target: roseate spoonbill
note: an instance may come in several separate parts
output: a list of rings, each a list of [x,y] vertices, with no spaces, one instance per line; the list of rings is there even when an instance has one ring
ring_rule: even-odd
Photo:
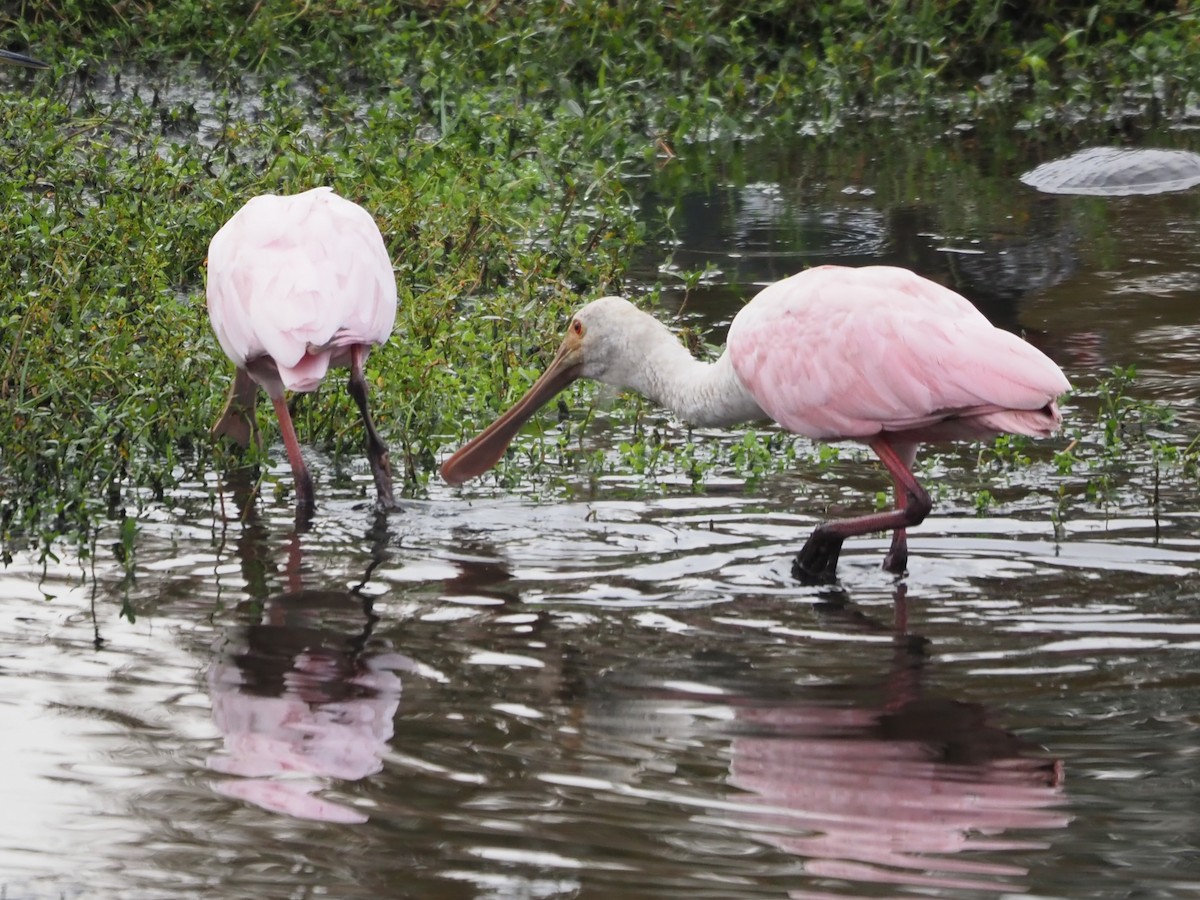
[[[2,62],[27,68],[44,69],[49,68],[48,64],[27,55],[6,50],[0,50],[0,62]]]
[[[258,435],[254,410],[260,384],[265,389],[275,409],[295,481],[298,508],[305,516],[314,509],[313,489],[284,396],[285,391],[315,391],[330,367],[350,367],[349,390],[361,413],[366,432],[366,447],[381,506],[395,506],[389,456],[369,414],[364,364],[371,346],[386,342],[393,327],[397,305],[394,271],[378,227],[363,207],[340,197],[326,186],[289,196],[263,195],[250,200],[213,236],[208,253],[207,302],[211,323],[223,350],[237,368],[225,408],[212,430],[212,435],[229,437],[244,448]]]
[[[460,484],[494,466],[520,427],[543,404],[577,378],[587,377],[644,394],[693,424],[719,426],[770,418],[787,430],[826,442],[856,440],[867,444],[879,457],[895,482],[895,509],[819,524],[794,561],[793,574],[804,581],[832,580],[844,538],[872,532],[894,530],[883,568],[901,574],[907,563],[906,529],[922,522],[932,502],[911,471],[919,443],[990,437],[1003,432],[1048,437],[1062,421],[1055,399],[1070,387],[1060,368],[1031,344],[993,326],[965,297],[902,268],[821,266],[769,285],[733,318],[724,354],[714,363],[696,361],[665,326],[621,297],[603,297],[578,310],[551,365],[521,400],[443,463],[440,474],[450,484]]]

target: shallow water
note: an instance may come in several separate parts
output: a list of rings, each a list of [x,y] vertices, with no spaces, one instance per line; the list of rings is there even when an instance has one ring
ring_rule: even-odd
[[[1074,475],[1055,524],[1057,476],[1042,456],[1028,472],[971,474],[978,450],[966,447],[926,461],[925,477],[938,484],[934,515],[911,534],[910,572],[900,584],[879,570],[885,537],[849,542],[836,588],[802,587],[790,577],[791,556],[826,510],[860,509],[882,485],[873,467],[854,461],[770,476],[751,489],[725,478],[701,494],[669,481],[649,489],[637,476],[584,480],[540,498],[509,493],[485,480],[461,491],[433,484],[428,496],[383,519],[361,498],[371,479],[363,462],[344,474],[312,452],[320,509],[311,530],[297,534],[287,502],[224,479],[186,486],[142,516],[129,572],[101,537],[94,560],[18,558],[0,573],[0,717],[7,812],[0,827],[0,897],[288,897],[551,898],[564,897],[1183,896],[1200,891],[1200,712],[1200,515],[1186,482],[1168,482],[1156,509],[1138,471],[1106,506],[1089,501]],[[931,169],[897,137],[894,155],[853,147],[814,158],[803,146],[762,144],[678,162],[698,170],[646,185],[646,216],[674,203],[680,228],[670,265],[713,268],[694,291],[666,290],[665,304],[719,330],[754,286],[818,261],[906,264],[958,287],[1004,326],[1025,329],[1084,387],[1114,364],[1139,366],[1138,395],[1176,406],[1185,433],[1197,431],[1200,194],[1188,193],[1105,201],[1040,197],[1015,182],[1037,153],[963,141],[960,152],[973,180]],[[648,253],[638,277],[672,283],[667,247]],[[981,518],[971,499],[973,484],[992,485],[997,503]],[[599,447],[617,440],[601,412],[587,438]],[[1068,419],[1089,417],[1086,397],[1068,403]],[[268,480],[290,479],[281,455]]]

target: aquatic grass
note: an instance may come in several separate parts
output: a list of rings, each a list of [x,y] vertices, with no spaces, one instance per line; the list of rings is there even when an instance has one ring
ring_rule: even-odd
[[[649,131],[670,135],[751,132],[764,115],[793,124],[808,118],[836,120],[849,111],[906,98],[933,105],[960,91],[978,107],[999,99],[1054,109],[1065,94],[1040,93],[1044,87],[1068,87],[1071,102],[1095,107],[1117,103],[1129,89],[1153,86],[1169,110],[1185,107],[1197,65],[1196,13],[1175,3],[1114,0],[1104,4],[925,1],[875,5],[853,0],[798,5],[788,0],[770,0],[750,5],[687,0],[666,4],[643,0],[559,2],[555,0],[367,0],[311,0],[299,6],[282,0],[155,3],[142,1],[48,0],[11,9],[3,26],[12,38],[40,47],[50,59],[92,60],[119,59],[149,67],[188,58],[222,74],[288,72],[367,95],[404,82],[418,89],[429,111],[452,117],[463,84],[503,84],[524,100],[554,95],[585,110],[620,96]]]
[[[1197,439],[1180,429],[1173,410],[1164,404],[1137,396],[1137,371],[1135,366],[1115,367],[1102,377],[1083,395],[1095,418],[1070,428],[1072,442],[1054,457],[1059,474],[1075,480],[1083,477],[1083,492],[1090,504],[1106,512],[1121,505],[1131,492],[1139,494],[1157,516],[1164,501],[1164,491],[1190,493],[1188,481],[1194,474],[1194,457]]]
[[[996,488],[1022,484],[1053,497],[1053,519],[1058,530],[1074,515],[1090,516],[1099,509],[1106,517],[1140,510],[1158,520],[1164,511],[1180,504],[1192,504],[1200,440],[1178,421],[1175,412],[1165,404],[1139,396],[1136,366],[1115,367],[1092,379],[1084,378],[1064,400],[1064,426],[1061,434],[1051,441],[1033,441],[1019,436],[1001,435],[979,449],[975,470],[986,472],[989,485],[976,488],[975,505],[982,514],[994,506]]]
[[[601,161],[609,123],[582,132],[574,115],[556,120],[481,90],[458,96],[465,117],[447,133],[412,139],[426,123],[389,98],[365,109],[285,93],[263,116],[224,109],[215,142],[207,148],[175,133],[178,120],[136,95],[122,100],[92,96],[2,106],[4,129],[24,136],[3,150],[0,166],[29,173],[0,187],[9,211],[0,319],[7,337],[0,361],[0,392],[14,415],[0,423],[3,541],[37,540],[54,533],[87,534],[103,517],[117,515],[136,486],[155,484],[158,497],[181,477],[198,477],[210,463],[207,433],[231,370],[209,331],[203,307],[203,261],[208,239],[249,195],[331,184],[375,213],[396,261],[402,301],[396,339],[371,357],[370,376],[383,398],[378,414],[386,434],[397,436],[407,490],[417,490],[432,472],[442,442],[459,439],[509,397],[514,380],[583,289],[618,288],[627,246],[640,235],[620,161]],[[343,389],[297,401],[303,438],[342,453],[359,450]],[[78,106],[89,109],[86,128],[72,130]],[[278,85],[267,84],[263,96],[274,98]]]
[[[775,128],[835,129],[867,110],[923,109],[940,128],[998,104],[1023,104],[1030,122],[1056,115],[1050,95],[1023,89],[1086,73],[1079,101],[1099,105],[1154,79],[1172,104],[1184,97],[1196,52],[1191,14],[1121,2],[1092,19],[1073,5],[1041,4],[1023,11],[989,2],[958,4],[796,4],[616,3],[316,0],[306,3],[50,1],[7,8],[0,19],[10,42],[32,45],[55,65],[49,73],[0,73],[0,242],[0,403],[0,545],[49,544],[61,533],[90,545],[102,523],[128,517],[217,464],[207,438],[230,372],[208,328],[203,307],[204,253],[210,236],[250,195],[329,184],[376,215],[396,265],[402,305],[396,336],[368,364],[380,422],[412,495],[432,476],[438,456],[514,400],[539,372],[579,298],[623,291],[637,250],[663,234],[636,207],[631,186],[655,165],[677,166],[688,141],[722,135],[734,140]],[[827,473],[836,452],[768,432],[713,442],[656,423],[646,428],[638,404],[615,404],[606,415],[629,434],[608,454],[585,446],[581,430],[592,418],[596,393],[582,385],[564,399],[583,420],[520,439],[497,475],[506,485],[544,476],[539,467],[614,472],[639,466],[662,477],[769,477],[794,462]],[[303,439],[338,457],[360,454],[350,401],[332,386],[296,404]],[[930,171],[955,160],[950,140],[939,143]],[[966,233],[980,223],[951,223]]]

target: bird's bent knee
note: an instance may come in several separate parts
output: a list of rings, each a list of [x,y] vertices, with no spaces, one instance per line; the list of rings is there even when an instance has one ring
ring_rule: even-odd
[[[905,511],[907,513],[908,525],[911,526],[920,524],[932,510],[932,501],[929,495],[923,488],[916,492],[908,491],[906,500]]]

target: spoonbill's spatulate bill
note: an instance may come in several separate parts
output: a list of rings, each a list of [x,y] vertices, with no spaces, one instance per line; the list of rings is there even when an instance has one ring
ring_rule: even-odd
[[[379,229],[367,211],[323,187],[292,196],[263,195],[250,200],[213,236],[208,253],[207,302],[211,323],[222,348],[237,368],[226,407],[212,430],[214,435],[229,437],[244,448],[258,435],[254,410],[260,384],[265,389],[275,408],[295,481],[298,509],[309,514],[314,507],[312,481],[303,459],[285,399],[285,391],[314,391],[332,367],[349,367],[349,390],[361,413],[366,432],[366,447],[381,506],[395,506],[389,456],[369,414],[364,364],[371,347],[388,341],[395,320],[397,300],[393,269]]]
[[[0,50],[0,62],[27,68],[44,69],[49,68],[48,64],[29,56],[19,53],[6,50]]]
[[[623,299],[606,296],[578,310],[551,365],[520,401],[444,462],[440,474],[453,485],[483,474],[497,462],[524,422],[552,397],[578,378],[589,378],[644,394],[693,424],[721,426],[770,418],[787,430],[821,441],[859,440],[871,447],[891,474],[896,494],[895,509],[820,524],[795,559],[793,573],[805,581],[832,580],[844,538],[891,529],[894,535],[883,567],[900,574],[907,565],[906,529],[920,523],[932,508],[929,496],[910,471],[919,443],[988,438],[1001,433],[1048,437],[1062,422],[1056,399],[1070,387],[1060,368],[1031,344],[992,325],[965,297],[902,268],[821,266],[767,286],[733,319],[724,353],[713,364],[695,360],[664,325]]]

